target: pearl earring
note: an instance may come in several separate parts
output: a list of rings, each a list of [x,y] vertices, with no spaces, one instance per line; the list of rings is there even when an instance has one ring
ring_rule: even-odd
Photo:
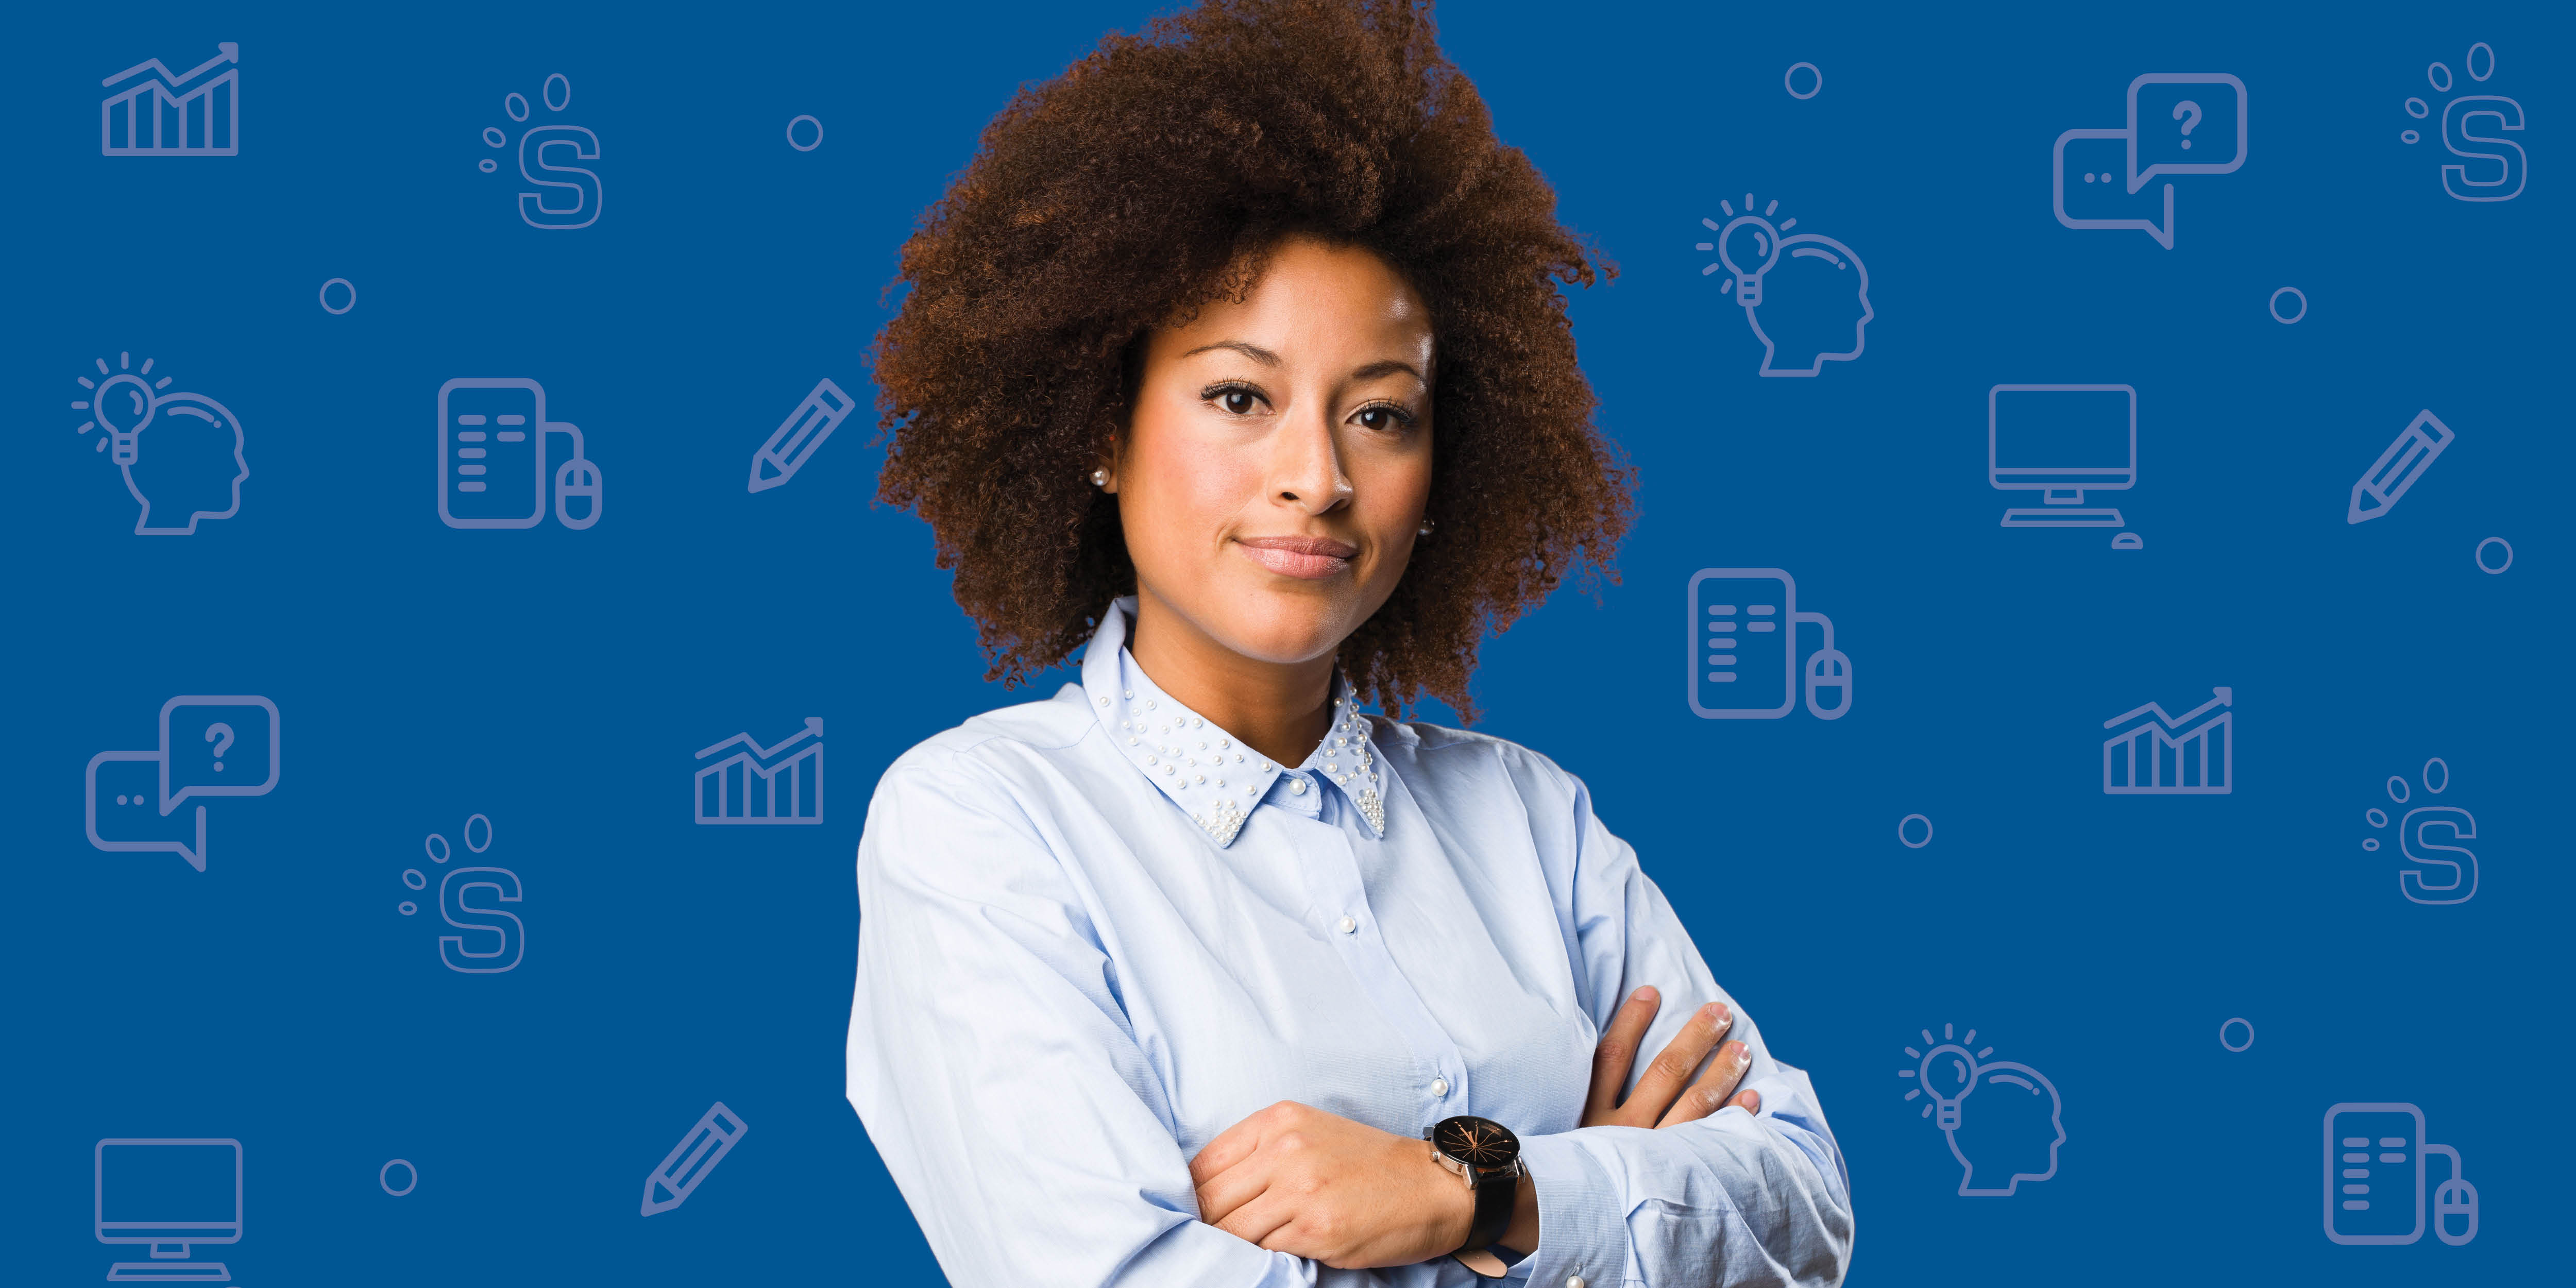
[[[1432,535],[1435,524],[1431,519],[1425,517],[1418,530],[1418,535],[1424,537]]]
[[[1095,487],[1105,488],[1109,478],[1106,468],[1097,468],[1090,474],[1090,479]]]

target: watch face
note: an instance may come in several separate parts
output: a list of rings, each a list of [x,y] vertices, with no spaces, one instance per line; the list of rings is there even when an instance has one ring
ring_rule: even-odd
[[[1518,1157],[1518,1139],[1500,1124],[1481,1117],[1461,1116],[1447,1119],[1437,1124],[1432,1133],[1433,1145],[1442,1153],[1480,1171],[1509,1167]]]

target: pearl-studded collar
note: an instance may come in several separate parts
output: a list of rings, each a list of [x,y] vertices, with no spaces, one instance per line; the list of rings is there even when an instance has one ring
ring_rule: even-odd
[[[1182,808],[1220,847],[1230,846],[1250,814],[1287,770],[1242,744],[1227,731],[1162,692],[1136,664],[1124,646],[1136,600],[1128,596],[1112,603],[1087,647],[1082,668],[1084,698],[1114,746],[1169,799]],[[1297,769],[1305,776],[1332,783],[1346,793],[1372,835],[1385,836],[1385,769],[1370,740],[1374,726],[1358,709],[1348,682],[1337,673],[1334,680],[1333,723],[1320,744]],[[1305,791],[1303,778],[1289,786]]]

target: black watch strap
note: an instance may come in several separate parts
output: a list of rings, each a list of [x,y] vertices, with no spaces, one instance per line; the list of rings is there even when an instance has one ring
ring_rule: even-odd
[[[1496,1243],[1508,1229],[1515,1208],[1520,1179],[1515,1167],[1510,1173],[1484,1176],[1474,1190],[1474,1214],[1466,1240],[1459,1251],[1472,1252],[1483,1250]]]

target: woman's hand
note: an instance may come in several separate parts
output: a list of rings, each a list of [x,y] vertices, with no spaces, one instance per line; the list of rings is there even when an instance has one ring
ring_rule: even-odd
[[[1613,1017],[1598,1044],[1582,1126],[1670,1127],[1704,1117],[1731,1103],[1758,1114],[1761,1096],[1754,1090],[1735,1091],[1750,1061],[1749,1048],[1742,1042],[1719,1043],[1734,1021],[1725,1003],[1711,1002],[1698,1010],[1660,1053],[1624,1102],[1618,1100],[1643,1039],[1659,1007],[1660,995],[1650,985],[1638,988]],[[1687,1081],[1714,1046],[1718,1055],[1696,1082]]]
[[[1202,1220],[1263,1247],[1346,1269],[1410,1264],[1445,1255],[1465,1242],[1473,1216],[1473,1192],[1435,1161],[1428,1142],[1395,1135],[1296,1102],[1283,1101],[1242,1120],[1210,1142],[1190,1163]]]

